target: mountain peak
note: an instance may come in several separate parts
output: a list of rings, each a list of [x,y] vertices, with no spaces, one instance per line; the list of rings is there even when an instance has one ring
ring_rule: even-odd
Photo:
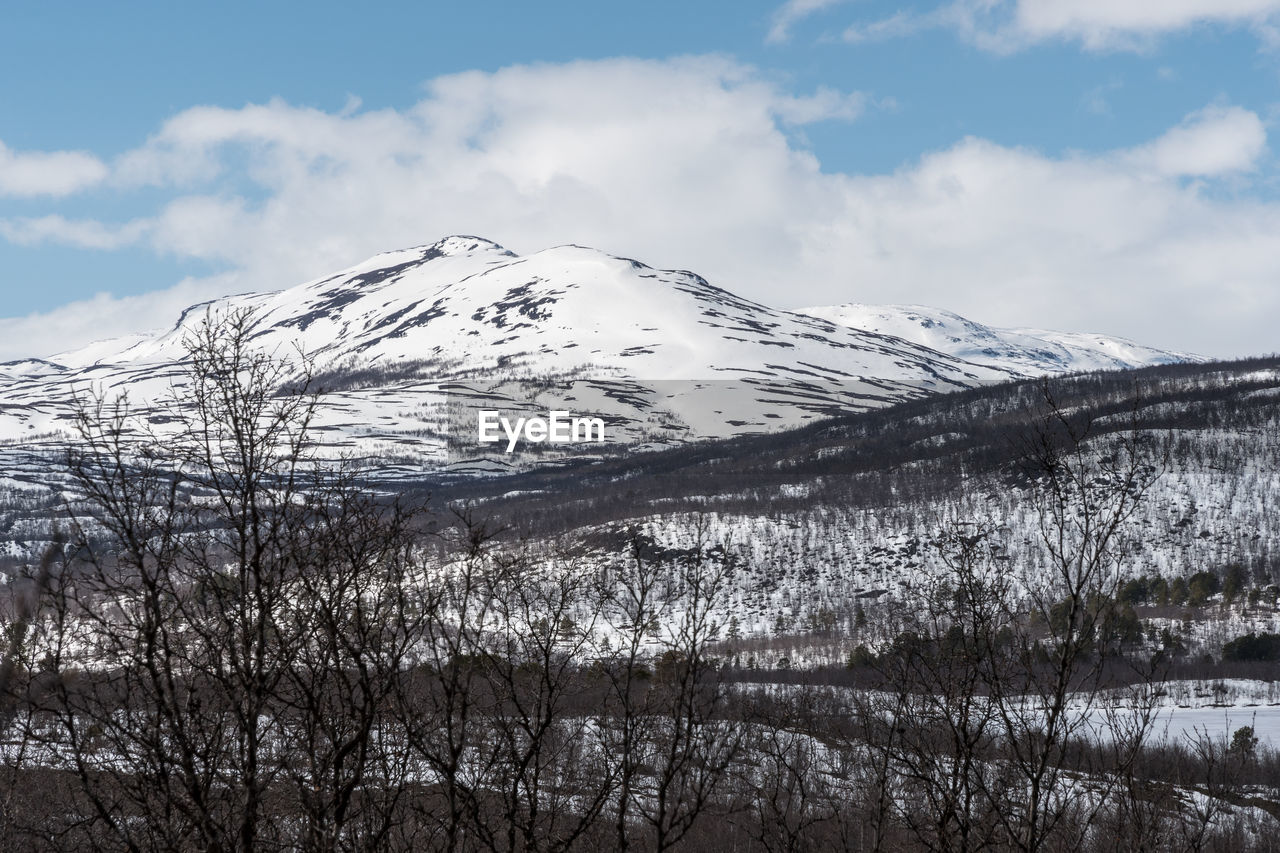
[[[400,271],[440,258],[470,257],[480,255],[490,255],[506,258],[515,258],[515,254],[494,241],[471,235],[451,235],[432,243],[378,253],[359,264],[333,276],[318,280],[322,283],[334,280],[341,276],[352,273],[365,273],[393,268]]]
[[[483,252],[495,252],[503,255],[515,257],[513,253],[494,241],[471,235],[450,235],[425,248],[423,260],[428,260],[435,257],[448,257],[473,254]]]

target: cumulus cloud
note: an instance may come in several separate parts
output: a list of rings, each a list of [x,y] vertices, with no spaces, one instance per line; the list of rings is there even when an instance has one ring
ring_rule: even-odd
[[[831,173],[797,141],[794,127],[809,122],[856,117],[868,101],[856,93],[794,93],[740,65],[718,57],[664,61],[616,60],[518,67],[435,78],[411,109],[328,113],[276,101],[240,109],[194,108],[176,115],[114,165],[111,187],[145,186],[166,200],[144,218],[117,224],[49,217],[3,224],[10,240],[105,247],[126,243],[226,267],[232,272],[139,301],[97,300],[93,324],[83,322],[84,305],[2,327],[0,341],[18,341],[47,341],[46,353],[75,341],[167,322],[182,304],[217,293],[290,286],[390,249],[429,242],[453,232],[484,235],[522,253],[572,241],[662,266],[697,270],[723,287],[780,307],[853,301],[926,303],[957,310],[983,322],[1109,332],[1160,345],[1219,355],[1275,349],[1270,318],[1280,315],[1280,204],[1232,195],[1234,177],[1266,162],[1266,128],[1254,112],[1213,104],[1143,145],[1094,155],[1053,155],[969,137],[881,176]]]
[[[108,172],[106,165],[91,154],[77,151],[27,152],[13,151],[0,141],[0,196],[24,197],[68,195],[99,183],[105,178]]]
[[[900,301],[905,292],[914,301],[946,306],[996,324],[1108,331],[1155,344],[1217,354],[1265,353],[1276,349],[1269,319],[1280,307],[1274,276],[1280,262],[1280,205],[1221,199],[1164,172],[1158,144],[1099,157],[1055,157],[969,138],[893,175],[850,179],[848,213],[821,241],[854,257],[860,295],[868,301]]]

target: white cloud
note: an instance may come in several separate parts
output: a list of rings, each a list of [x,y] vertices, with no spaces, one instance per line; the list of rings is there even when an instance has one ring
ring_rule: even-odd
[[[918,302],[952,308],[984,322],[1110,332],[1165,346],[1223,354],[1275,349],[1271,317],[1280,316],[1280,204],[1232,196],[1234,177],[1264,164],[1267,132],[1256,114],[1231,106],[1213,105],[1145,144],[1092,156],[1055,156],[968,138],[882,176],[830,173],[795,140],[792,124],[858,115],[863,96],[826,92],[797,96],[742,66],[717,57],[666,61],[617,60],[522,67],[438,77],[411,109],[327,113],[276,102],[237,109],[196,108],[179,114],[118,163],[110,185],[147,184],[168,199],[145,217],[119,226],[53,217],[4,223],[9,239],[106,247],[128,243],[231,267],[234,275],[197,282],[141,300],[95,301],[91,323],[80,305],[34,319],[0,322],[2,356],[32,354],[174,318],[179,305],[222,292],[286,287],[390,249],[421,244],[455,232],[484,235],[523,253],[571,241],[664,266],[697,270],[724,287],[780,307],[851,301]]]
[[[843,93],[823,86],[810,96],[778,98],[772,110],[784,123],[791,125],[800,125],[834,119],[853,120],[863,113],[867,105],[867,97],[861,93]]]
[[[43,152],[14,152],[0,141],[0,196],[30,197],[41,196],[63,196],[88,188],[101,182],[107,174],[107,168],[99,159],[88,153],[69,151]]]
[[[770,43],[779,43],[788,41],[790,37],[790,30],[796,23],[821,11],[845,1],[846,0],[789,0],[776,10],[772,18],[771,27],[766,37],[766,41]]]
[[[1263,24],[1269,17],[1280,13],[1280,0],[1133,0],[1017,0],[1015,24],[1018,31],[1031,41],[1055,38],[1077,39],[1087,47],[1097,49],[1131,46],[1139,39],[1183,30],[1198,24],[1221,24],[1231,26]]]
[[[883,40],[911,35],[924,29],[950,29],[982,49],[1000,53],[1013,52],[1044,41],[1059,40],[1077,41],[1090,50],[1145,50],[1156,38],[1202,25],[1251,28],[1268,45],[1276,44],[1277,20],[1280,16],[1280,0],[951,0],[923,13],[901,11],[883,19],[855,22],[844,31],[843,39],[852,43]]]
[[[899,11],[892,16],[874,21],[854,24],[845,29],[841,36],[844,41],[855,44],[859,43],[881,41],[912,34],[926,26],[926,22],[921,16],[905,11]]]
[[[1157,139],[1134,150],[1130,155],[1136,164],[1145,165],[1161,175],[1205,177],[1252,170],[1266,149],[1267,135],[1262,121],[1255,113],[1236,107],[1209,107],[1192,115]]]
[[[186,307],[238,289],[233,276],[198,281],[189,280],[160,292],[120,297],[105,292],[51,310],[22,317],[0,318],[0,361],[36,356],[46,356],[76,348],[89,342],[124,336],[133,333],[171,328]]]
[[[865,301],[913,301],[945,306],[991,323],[1112,332],[1154,344],[1218,354],[1262,353],[1277,348],[1270,318],[1280,313],[1275,276],[1280,260],[1280,205],[1216,199],[1168,174],[1158,144],[1098,157],[1053,158],[976,139],[967,139],[891,176],[850,179],[848,212],[825,234],[815,236],[829,252],[840,246]]]
[[[1108,98],[1110,94],[1123,88],[1123,82],[1114,79],[1094,87],[1085,92],[1081,99],[1081,106],[1090,113],[1101,116],[1108,116],[1112,114],[1111,106]]]
[[[0,220],[0,236],[17,245],[30,246],[45,244],[65,245],[80,248],[104,250],[118,249],[136,243],[148,230],[149,224],[140,220],[120,226],[109,225],[95,220],[70,220],[60,215],[55,215]]]

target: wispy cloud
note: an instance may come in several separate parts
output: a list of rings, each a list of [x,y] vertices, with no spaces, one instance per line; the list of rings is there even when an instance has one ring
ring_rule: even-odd
[[[850,24],[842,33],[842,40],[852,44],[883,41],[911,35],[923,30],[942,26],[943,16],[936,12],[924,15],[907,11],[900,11],[891,16],[873,21]]]
[[[775,11],[766,39],[767,43],[780,43],[788,41],[791,36],[791,28],[797,23],[823,10],[847,1],[848,0],[789,0]]]
[[[778,97],[772,110],[784,123],[792,125],[802,125],[831,120],[855,120],[868,108],[869,98],[863,93],[845,93],[826,87],[821,87],[812,95]]]
[[[997,53],[1014,52],[1045,41],[1075,41],[1091,51],[1139,51],[1147,49],[1158,37],[1204,25],[1250,28],[1269,44],[1275,40],[1276,19],[1280,17],[1280,0],[1076,0],[951,0],[924,12],[901,11],[884,18],[854,22],[843,31],[843,40],[854,43],[905,37],[928,29],[950,29],[975,46]]]
[[[1013,30],[1031,42],[1052,39],[1075,39],[1092,49],[1130,49],[1141,46],[1146,39],[1206,24],[1233,26],[1260,26],[1280,12],[1280,0],[1108,0],[1017,0],[1013,15]]]
[[[135,244],[149,231],[150,223],[140,221],[117,225],[109,224],[94,220],[75,220],[54,214],[38,217],[30,217],[0,220],[0,236],[12,243],[25,246],[51,244],[90,249],[111,250]]]
[[[0,318],[0,361],[33,356],[47,356],[77,348],[90,342],[172,327],[185,308],[222,294],[244,289],[236,287],[236,275],[199,280],[187,280],[163,291],[124,297],[103,292],[53,310],[20,317]]]
[[[1123,88],[1123,84],[1120,80],[1115,79],[1091,88],[1085,92],[1081,99],[1081,106],[1088,112],[1094,115],[1105,116],[1111,115],[1112,111],[1109,99],[1110,94]]]

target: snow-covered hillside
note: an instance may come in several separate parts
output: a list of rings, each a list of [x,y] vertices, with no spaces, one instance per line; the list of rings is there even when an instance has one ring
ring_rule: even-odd
[[[1136,427],[1140,433],[1133,446],[1151,483],[1117,532],[1124,552],[1122,577],[1187,581],[1195,572],[1225,573],[1234,566],[1247,577],[1233,603],[1189,621],[1187,609],[1172,605],[1144,619],[1177,635],[1193,654],[1220,654],[1224,642],[1249,631],[1280,631],[1280,375],[1274,359],[1174,366],[1060,377],[1044,388],[1035,381],[988,386],[871,411],[803,430],[531,472],[511,482],[458,484],[457,496],[484,504],[485,511],[537,531],[563,531],[598,543],[601,554],[625,560],[625,531],[641,524],[661,550],[689,549],[698,541],[720,544],[737,559],[720,618],[735,619],[744,637],[802,633],[835,621],[843,644],[832,659],[788,657],[809,664],[838,662],[858,642],[860,611],[873,615],[882,603],[909,600],[948,568],[938,535],[958,524],[990,531],[1013,578],[1044,578],[1051,573],[1039,504],[1024,454],[1038,439],[1051,398],[1078,432],[1093,463],[1120,458]],[[1109,479],[1100,471],[1089,482],[1104,488]],[[884,640],[862,631],[865,642]]]

